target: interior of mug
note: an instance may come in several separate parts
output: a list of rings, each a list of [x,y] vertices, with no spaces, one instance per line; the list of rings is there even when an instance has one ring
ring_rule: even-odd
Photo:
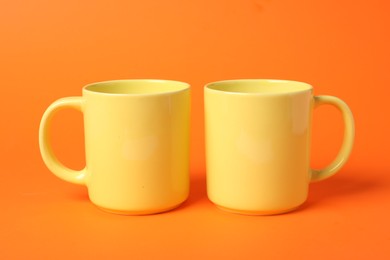
[[[84,90],[94,92],[108,94],[155,94],[170,93],[175,92],[182,91],[189,88],[189,84],[183,82],[168,80],[142,79],[137,80],[117,80],[107,81],[95,83],[90,84],[84,87]]]
[[[255,79],[244,79],[240,80],[228,80],[215,82],[207,84],[206,88],[213,90],[228,92],[239,93],[243,93],[274,94],[291,93],[304,91],[311,90],[312,86],[306,83],[296,81],[284,80]]]

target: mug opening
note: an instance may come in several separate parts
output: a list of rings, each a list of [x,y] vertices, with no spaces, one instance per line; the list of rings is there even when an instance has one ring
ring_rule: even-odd
[[[116,80],[99,82],[90,84],[84,87],[84,91],[92,92],[97,93],[119,95],[137,95],[164,94],[178,92],[189,89],[189,84],[183,82],[170,80],[148,79],[130,79],[128,80]]]
[[[207,89],[229,93],[236,94],[289,94],[298,92],[307,91],[312,89],[311,85],[303,82],[287,80],[263,79],[244,79],[240,80],[228,80],[215,82],[207,84],[205,87]]]

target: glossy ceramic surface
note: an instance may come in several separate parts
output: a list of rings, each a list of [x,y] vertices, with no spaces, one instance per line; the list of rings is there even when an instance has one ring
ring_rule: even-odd
[[[308,84],[294,81],[274,80],[230,80],[207,84],[204,89],[205,101],[206,156],[207,170],[207,190],[209,199],[220,208],[233,212],[248,214],[262,215],[283,213],[295,209],[307,199],[309,182],[322,180],[332,175],[339,170],[349,157],[352,148],[354,136],[354,123],[351,111],[343,101],[335,97],[327,96],[313,96],[312,87]],[[345,126],[344,142],[336,159],[326,168],[319,170],[309,169],[310,155],[311,121],[313,108],[323,104],[329,104],[338,108],[343,115]]]
[[[83,88],[83,97],[71,97],[59,99],[49,106],[43,116],[40,127],[40,145],[42,157],[48,168],[58,177],[70,182],[87,186],[90,200],[100,208],[110,212],[122,214],[150,214],[169,210],[178,206],[188,197],[189,187],[189,126],[190,94],[189,85],[181,82],[157,80],[118,80],[91,84]],[[73,108],[82,111],[84,115],[86,158],[86,168],[80,171],[70,169],[61,164],[53,153],[48,138],[49,123],[57,110],[66,108]]]

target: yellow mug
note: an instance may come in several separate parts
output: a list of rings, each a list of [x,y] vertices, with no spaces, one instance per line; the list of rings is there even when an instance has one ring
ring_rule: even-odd
[[[283,213],[296,209],[307,199],[309,182],[324,180],[338,171],[346,162],[351,152],[354,139],[354,119],[349,107],[341,99],[331,96],[313,96],[313,89],[311,85],[301,82],[282,80],[245,79],[247,80],[227,80],[207,84],[204,89],[205,101],[206,160],[207,168],[207,191],[209,199],[220,208],[235,213],[258,215],[267,215]],[[330,165],[320,170],[314,170],[310,168],[310,154],[311,122],[313,108],[323,104],[331,104],[340,110],[343,116],[345,126],[343,143],[338,155]]]
[[[177,81],[159,80],[116,80],[90,84],[84,87],[82,97],[69,97],[60,99],[51,104],[45,112],[40,125],[39,136],[40,149],[43,160],[49,169],[57,176],[66,181],[87,186],[90,199],[97,207],[109,212],[130,215],[151,214],[170,210],[178,206],[187,199],[189,191],[189,127],[190,105],[190,89],[189,84]],[[80,171],[70,169],[61,164],[53,153],[48,137],[52,117],[59,109],[72,108],[82,111],[84,119],[86,167]]]

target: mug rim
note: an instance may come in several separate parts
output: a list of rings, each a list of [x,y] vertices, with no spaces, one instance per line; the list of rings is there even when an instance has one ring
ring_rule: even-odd
[[[314,90],[311,84],[305,82],[293,80],[277,79],[260,79],[252,78],[254,79],[247,78],[249,79],[232,79],[216,81],[208,83],[204,86],[205,90],[222,94],[234,95],[255,96],[274,96],[287,95],[301,93]],[[238,85],[241,83],[257,84],[261,83],[276,84],[292,84],[297,86],[288,90],[282,91],[267,91],[249,92],[237,90],[233,91],[225,88],[229,85],[233,84]]]
[[[110,80],[100,81],[92,83],[86,85],[82,88],[83,93],[89,93],[98,95],[119,96],[146,96],[165,95],[169,95],[186,91],[190,89],[190,84],[186,82],[174,80],[158,79],[116,79],[114,80]],[[107,88],[109,88],[109,85],[120,83],[130,83],[135,85],[147,83],[152,84],[156,86],[160,85],[162,86],[167,84],[176,85],[170,89],[162,89],[156,88],[158,89],[148,92],[149,91],[141,92],[123,92],[119,91],[117,92],[111,91],[107,91]]]

